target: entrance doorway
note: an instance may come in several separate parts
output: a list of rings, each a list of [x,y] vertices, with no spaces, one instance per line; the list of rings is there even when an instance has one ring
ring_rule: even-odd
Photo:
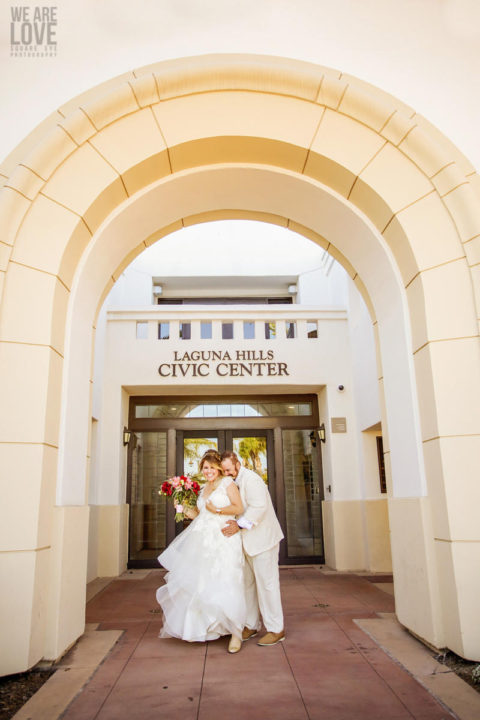
[[[321,507],[323,489],[320,441],[317,434],[318,420],[316,396],[270,396],[266,398],[236,398],[217,400],[196,398],[161,399],[157,398],[131,398],[129,428],[132,432],[128,455],[127,502],[130,508],[129,527],[129,567],[157,567],[157,555],[183,530],[183,524],[175,524],[173,504],[157,492],[168,475],[183,474],[202,481],[197,471],[200,460],[206,449],[214,448],[220,452],[232,448],[246,467],[258,473],[267,486],[285,537],[280,546],[280,564],[322,563],[324,559]]]

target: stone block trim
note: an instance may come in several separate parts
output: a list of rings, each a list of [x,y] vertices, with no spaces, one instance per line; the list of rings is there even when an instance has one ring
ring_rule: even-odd
[[[129,82],[139,107],[142,108],[155,104],[160,101],[156,79],[152,72],[152,74],[148,74],[137,77]]]
[[[332,76],[323,78],[316,100],[318,104],[322,104],[331,109],[337,110],[345,92],[348,86],[346,81],[340,78],[340,72],[338,77]]]
[[[59,124],[78,146],[82,144],[95,135],[97,131],[95,127],[83,110],[79,108],[75,110],[62,120]]]
[[[454,162],[452,162],[440,170],[431,177],[432,182],[440,197],[444,196],[461,185],[468,183],[469,181]]]
[[[430,178],[431,178],[453,162],[452,156],[433,139],[421,128],[416,126],[408,133],[398,146],[401,151],[421,169]]]
[[[89,142],[105,160],[121,177],[128,195],[132,195],[138,190],[163,176],[168,175],[171,171],[166,145],[157,123],[150,109],[147,108],[121,118],[116,122],[109,125],[91,138]]]
[[[18,192],[18,190],[8,187],[4,187],[0,192],[0,217],[2,217],[2,228],[0,238],[3,243],[13,246],[20,226],[31,204],[29,199]]]
[[[290,96],[312,101],[316,99],[322,77],[326,74],[340,75],[333,70],[312,64],[259,55],[219,55],[198,56],[192,63],[192,58],[187,58],[159,63],[135,71],[136,75],[153,72],[157,81],[160,100],[210,91],[213,89],[212,84],[216,90],[234,89],[239,90],[250,90]]]
[[[366,125],[376,132],[380,132],[390,119],[397,109],[392,97],[384,97],[378,93],[372,93],[369,102],[366,102],[366,98],[367,94],[362,87],[356,87],[353,83],[348,85],[339,105],[338,110]]]
[[[379,132],[383,137],[397,147],[411,130],[417,126],[411,118],[407,117],[397,110],[396,109]]]
[[[77,145],[62,126],[58,125],[45,137],[44,142],[35,146],[22,163],[29,168],[41,178],[45,181],[51,176],[58,166],[61,163],[72,153],[77,149]]]
[[[66,287],[70,288],[78,262],[90,239],[91,235],[81,217],[77,214],[45,196],[40,194],[35,202],[31,204],[18,233],[12,258],[16,262],[34,267],[41,271],[55,275]]]
[[[29,200],[34,200],[38,193],[44,185],[44,180],[30,169],[22,165],[18,165],[10,176],[1,192],[3,192],[6,187],[15,190]]]
[[[125,116],[138,110],[139,106],[132,88],[128,82],[125,82],[116,88],[111,90],[108,94],[90,102],[83,103],[81,107],[96,129],[100,130],[115,121]]]

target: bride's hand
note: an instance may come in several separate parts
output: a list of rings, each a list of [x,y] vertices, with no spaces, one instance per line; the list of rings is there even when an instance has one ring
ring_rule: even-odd
[[[205,505],[206,509],[215,514],[217,513],[218,509],[211,501],[212,500],[207,500]]]
[[[197,508],[184,507],[184,514],[187,518],[192,519],[194,519],[198,514],[198,510],[195,509]]]

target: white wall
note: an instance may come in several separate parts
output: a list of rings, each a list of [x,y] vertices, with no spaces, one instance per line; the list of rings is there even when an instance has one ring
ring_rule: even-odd
[[[326,269],[323,265],[314,267],[301,273],[298,278],[298,289],[297,302],[304,305],[322,305],[329,306],[346,307],[348,300],[347,281],[348,275],[340,265],[329,256],[328,257]]]
[[[129,266],[119,278],[110,292],[104,304],[104,308],[108,308],[116,306],[146,306],[152,304],[152,273],[144,271],[134,266]]]
[[[380,411],[378,381],[380,374],[377,369],[374,334],[371,319],[365,304],[352,280],[347,276],[349,333],[352,350],[352,369],[356,414],[359,431],[367,430],[380,421]]]
[[[152,277],[206,277],[219,276],[236,277],[241,285],[243,277],[258,277],[260,286],[264,277],[295,276],[321,266],[324,250],[313,242],[296,233],[274,225],[255,221],[232,220],[207,223],[188,227],[165,236],[140,254],[123,273],[110,293],[105,303],[106,307],[123,306],[144,306],[152,303]],[[322,292],[332,296],[332,281],[321,274],[317,279],[313,288],[304,304],[323,304]],[[344,272],[336,263],[338,276]],[[330,298],[325,304],[335,304]],[[337,292],[344,293],[342,285]],[[345,297],[338,304],[345,304]]]

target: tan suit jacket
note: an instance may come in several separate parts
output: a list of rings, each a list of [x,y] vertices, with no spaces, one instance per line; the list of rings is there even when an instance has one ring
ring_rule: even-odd
[[[272,548],[284,537],[278,520],[275,513],[267,486],[258,474],[242,466],[236,479],[244,509],[242,517],[254,524],[251,529],[241,529],[244,551],[250,556],[254,556]]]

